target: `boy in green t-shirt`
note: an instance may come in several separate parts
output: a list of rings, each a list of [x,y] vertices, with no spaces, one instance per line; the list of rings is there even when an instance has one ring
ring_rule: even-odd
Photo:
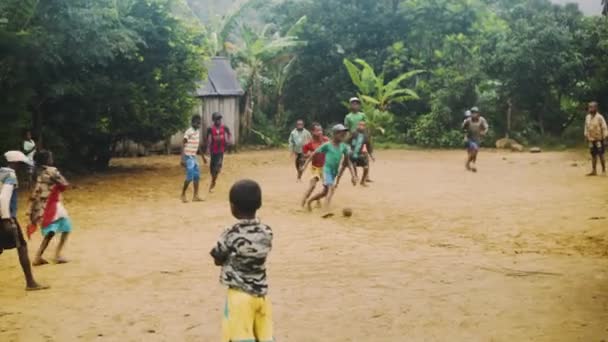
[[[334,135],[331,141],[324,144],[317,149],[307,160],[301,170],[303,172],[316,154],[325,154],[325,162],[323,170],[324,183],[324,187],[322,191],[309,199],[307,204],[309,211],[312,211],[312,203],[323,198],[326,198],[325,208],[326,212],[322,217],[326,218],[334,215],[330,211],[330,204],[335,191],[335,182],[338,174],[342,159],[345,159],[351,173],[353,185],[356,185],[358,181],[352,165],[349,158],[349,148],[344,142],[348,129],[344,126],[340,124],[333,127],[333,131]]]
[[[344,124],[348,129],[348,131],[352,133],[356,131],[358,126],[359,122],[368,120],[367,119],[366,115],[360,111],[361,109],[361,102],[359,98],[354,97],[349,100],[350,106],[350,113],[345,116]]]

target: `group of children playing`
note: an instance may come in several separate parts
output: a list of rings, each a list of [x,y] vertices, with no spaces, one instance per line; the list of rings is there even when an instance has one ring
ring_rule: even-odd
[[[323,217],[333,216],[330,207],[335,191],[346,168],[351,172],[353,186],[358,183],[362,186],[366,186],[369,181],[369,159],[374,160],[372,144],[366,125],[366,115],[360,112],[361,101],[357,98],[350,98],[351,111],[345,118],[345,125],[340,124],[333,126],[331,139],[324,136],[322,125],[316,122],[312,124],[312,134],[305,129],[303,120],[298,120],[295,129],[290,133],[289,146],[294,157],[298,180],[300,180],[305,170],[311,163],[311,179],[309,185],[302,198],[301,205],[312,212],[312,204],[316,202],[319,206],[321,199],[325,199],[325,210]],[[314,190],[320,181],[324,188],[318,193],[313,195]],[[363,168],[363,174],[359,181],[357,168]]]

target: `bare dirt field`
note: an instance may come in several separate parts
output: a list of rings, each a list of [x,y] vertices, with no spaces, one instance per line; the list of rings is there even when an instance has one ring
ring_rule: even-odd
[[[218,341],[225,289],[218,282],[219,271],[207,254],[223,228],[234,222],[228,211],[227,191],[232,182],[242,177],[260,181],[264,192],[264,206],[259,216],[275,230],[275,245],[269,261],[270,295],[274,304],[277,341],[301,342],[394,341],[608,341],[608,177],[586,178],[588,160],[582,153],[566,152],[533,155],[481,151],[478,174],[464,172],[464,152],[382,151],[372,170],[373,186],[365,189],[344,184],[337,192],[335,208],[353,207],[354,217],[325,219],[300,211],[297,204],[306,184],[297,184],[286,152],[253,152],[227,156],[218,191],[202,203],[182,204],[178,198],[183,175],[176,156],[114,160],[112,171],[75,180],[76,189],[66,193],[66,204],[76,227],[66,252],[72,263],[35,268],[36,278],[53,287],[47,291],[26,294],[15,251],[7,251],[0,256],[0,341]],[[28,245],[32,255],[41,240],[37,234]]]

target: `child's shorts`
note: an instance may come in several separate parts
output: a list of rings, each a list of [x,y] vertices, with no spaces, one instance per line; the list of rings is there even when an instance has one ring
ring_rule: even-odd
[[[467,140],[465,144],[465,147],[470,151],[478,151],[479,149],[479,143],[473,140]]]
[[[273,332],[272,309],[271,303],[268,297],[257,297],[235,289],[228,289],[222,324],[222,342],[274,342]]]
[[[72,224],[70,219],[68,218],[61,218],[42,228],[41,232],[43,236],[47,236],[50,233],[56,234],[61,233],[70,233],[72,230]]]
[[[186,181],[199,181],[200,179],[200,172],[199,163],[197,157],[198,156],[185,156],[186,172]]]
[[[323,185],[328,187],[336,185],[335,184],[336,179],[337,175],[337,172],[326,168],[324,168],[323,171]]]
[[[213,153],[211,154],[210,155],[210,170],[211,174],[215,176],[219,174],[223,166],[224,153]]]
[[[323,180],[324,179],[323,174],[323,169],[324,168],[320,167],[311,166],[311,179]]]

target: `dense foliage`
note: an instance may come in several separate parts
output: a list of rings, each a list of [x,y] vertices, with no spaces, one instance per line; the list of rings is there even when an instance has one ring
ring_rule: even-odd
[[[59,158],[77,165],[99,168],[107,166],[113,145],[124,138],[144,143],[157,141],[183,128],[194,103],[191,95],[197,81],[204,77],[204,42],[202,28],[172,15],[177,11],[179,2],[167,0],[98,0],[94,1],[76,0],[36,1],[32,0],[4,0],[0,8],[0,62],[0,111],[3,123],[0,127],[0,146],[3,150],[19,146],[21,128],[32,126],[38,143],[55,151]]]

